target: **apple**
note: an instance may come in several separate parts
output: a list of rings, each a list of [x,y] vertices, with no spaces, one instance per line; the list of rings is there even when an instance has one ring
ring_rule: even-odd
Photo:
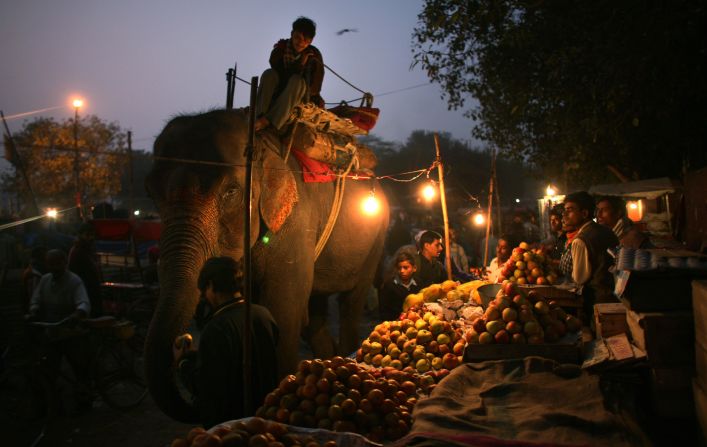
[[[506,322],[508,322],[516,320],[518,316],[517,311],[509,307],[503,310],[502,315],[502,319]]]
[[[457,342],[454,346],[452,352],[454,353],[453,354],[458,356],[463,355],[465,344],[462,342]]]
[[[443,345],[447,345],[451,342],[451,338],[446,333],[442,333],[437,336],[437,342],[440,347]]]
[[[528,243],[523,241],[523,242],[520,243],[518,247],[519,248],[525,251],[529,249],[529,245]]]
[[[546,278],[542,276],[539,276],[536,280],[536,284],[539,285],[544,285],[548,284],[548,282]]]
[[[522,328],[521,324],[516,321],[509,321],[506,325],[505,330],[511,334],[519,333],[522,332]]]
[[[458,357],[452,353],[448,353],[442,358],[443,364],[444,367],[448,369],[452,369],[458,366]]]
[[[476,318],[472,324],[472,328],[479,334],[485,331],[486,330],[485,325],[486,323],[483,318],[479,317],[477,318]]]
[[[514,344],[524,344],[526,343],[526,339],[524,335],[521,333],[515,333],[512,336],[512,340],[510,341]]]
[[[535,321],[529,321],[524,324],[524,333],[528,335],[532,335],[539,334],[540,332],[540,328],[539,324]]]
[[[494,335],[489,332],[484,332],[479,335],[479,343],[482,344],[489,344],[494,343]]]
[[[540,300],[536,302],[534,306],[535,310],[538,314],[548,314],[550,309],[548,304],[544,300]]]
[[[510,338],[509,333],[505,330],[500,330],[495,334],[494,338],[496,342],[496,343],[503,344],[507,344],[510,342]]]
[[[485,317],[486,321],[490,321],[495,320],[501,318],[501,312],[496,305],[489,305],[485,313]]]
[[[516,269],[520,270],[524,270],[526,267],[526,263],[523,261],[517,261],[515,265]]]
[[[479,334],[476,330],[472,328],[465,334],[465,340],[470,344],[478,344],[479,342]]]
[[[489,321],[486,325],[486,330],[493,335],[494,335],[499,331],[505,327],[505,323],[501,320],[491,320],[493,321]]]
[[[522,277],[518,277],[517,282],[519,285],[523,285],[527,283],[527,279],[526,278],[521,276]]]

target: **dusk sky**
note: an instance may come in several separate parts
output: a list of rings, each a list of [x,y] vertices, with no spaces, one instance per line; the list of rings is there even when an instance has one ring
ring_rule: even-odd
[[[427,77],[419,67],[411,70],[411,35],[423,2],[415,0],[306,1],[170,0],[71,0],[51,1],[29,0],[1,0],[0,39],[3,57],[0,66],[0,109],[9,117],[39,109],[56,108],[44,113],[9,119],[12,132],[21,129],[23,122],[36,116],[54,116],[58,121],[72,116],[71,98],[77,94],[86,100],[80,114],[93,114],[133,132],[134,148],[151,149],[155,137],[174,114],[198,112],[225,106],[226,72],[237,61],[239,77],[248,80],[268,67],[268,55],[277,39],[288,37],[292,21],[300,14],[312,18],[319,27],[313,44],[322,51],[325,63],[355,85],[376,95],[374,106],[381,108],[381,116],[372,133],[384,139],[404,142],[413,130],[420,129],[450,132],[455,139],[470,140],[471,123],[460,111],[448,111],[438,85],[428,83]],[[322,94],[327,103],[360,98],[360,94],[326,70]],[[246,106],[250,87],[239,81],[236,90],[236,107]],[[337,31],[348,28],[358,30],[337,35]]]

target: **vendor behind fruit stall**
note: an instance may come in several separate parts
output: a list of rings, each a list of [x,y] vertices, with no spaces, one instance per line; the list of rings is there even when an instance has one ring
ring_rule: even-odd
[[[594,303],[615,302],[616,298],[613,294],[614,284],[613,277],[609,270],[613,260],[606,249],[616,247],[619,242],[612,230],[593,221],[595,205],[593,197],[585,191],[580,191],[566,196],[564,202],[563,223],[566,227],[576,229],[567,233],[567,242],[568,248],[563,254],[560,263],[561,272],[581,287],[581,294],[583,298],[585,318],[593,314],[593,307]]]
[[[517,247],[521,243],[516,236],[512,234],[506,234],[499,237],[496,249],[496,257],[492,259],[486,270],[486,274],[484,276],[486,280],[492,283],[497,283],[504,265],[511,256],[513,248]]]
[[[444,248],[441,235],[435,231],[427,230],[420,235],[418,242],[418,254],[416,257],[416,264],[417,270],[414,275],[414,278],[419,287],[423,288],[433,284],[437,284],[441,283],[447,279],[447,272],[443,265],[439,259]]]

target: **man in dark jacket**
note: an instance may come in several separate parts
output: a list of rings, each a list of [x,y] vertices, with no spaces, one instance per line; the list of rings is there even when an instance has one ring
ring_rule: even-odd
[[[564,214],[563,219],[569,227],[578,229],[577,233],[572,235],[572,241],[568,236],[569,249],[566,255],[571,256],[571,277],[574,282],[582,287],[582,293],[586,317],[593,315],[593,305],[597,303],[617,301],[613,294],[614,284],[613,277],[609,270],[612,263],[612,258],[607,252],[607,248],[615,248],[618,244],[618,240],[612,230],[596,223],[591,219],[594,215],[594,200],[586,191],[580,191],[566,196],[564,202]]]
[[[244,306],[240,292],[242,288],[242,278],[239,273],[240,265],[230,257],[209,258],[201,270],[197,285],[202,295],[199,310],[207,309],[205,320],[200,312],[195,316],[198,327],[203,325],[198,350],[194,351],[188,343],[183,343],[184,336],[177,337],[173,353],[183,382],[195,395],[195,401],[203,425],[208,428],[222,422],[253,415],[257,406],[261,405],[266,395],[278,385],[276,351],[278,330],[272,315],[265,307],[253,304],[251,308],[252,356],[252,408],[244,408],[243,358]]]
[[[276,43],[271,53],[269,61],[271,68],[264,71],[261,77],[258,91],[256,108],[258,116],[255,126],[256,132],[269,126],[278,130],[282,128],[287,121],[294,107],[298,104],[308,95],[309,101],[320,107],[324,107],[324,102],[320,95],[324,72],[324,65],[322,56],[319,50],[311,44],[316,33],[316,25],[312,20],[305,17],[300,17],[293,22],[290,39],[282,39]]]
[[[424,288],[432,284],[438,284],[448,279],[446,270],[439,259],[440,255],[444,249],[442,242],[442,237],[439,233],[429,230],[422,233],[418,242],[418,255],[416,259],[417,270],[415,273],[414,278],[419,287]]]

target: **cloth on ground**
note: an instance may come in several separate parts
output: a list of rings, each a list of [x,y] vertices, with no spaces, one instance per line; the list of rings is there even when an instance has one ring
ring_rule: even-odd
[[[554,361],[537,357],[528,357],[524,359],[493,361],[474,364],[464,364],[456,368],[435,388],[430,397],[419,401],[414,410],[412,432],[392,445],[431,446],[538,446],[601,445],[622,446],[649,445],[633,418],[624,413],[615,415],[605,409],[598,376],[582,372],[569,377],[563,366]]]

